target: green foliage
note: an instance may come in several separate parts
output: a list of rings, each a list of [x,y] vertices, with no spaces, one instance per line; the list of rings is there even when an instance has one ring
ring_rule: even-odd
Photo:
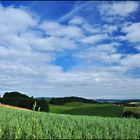
[[[33,98],[23,98],[19,97],[21,98],[17,97],[8,97],[6,98],[1,98],[0,101],[1,103],[13,106],[25,108],[30,109],[32,110],[33,108],[34,103],[36,102],[37,103],[36,112],[40,106],[40,111],[43,111],[48,112],[49,110],[49,106],[47,102],[43,100],[37,100]]]
[[[47,102],[48,101],[43,100],[39,100],[32,98],[34,97],[29,97],[26,95],[19,92],[15,92],[17,91],[13,92],[6,92],[3,97],[4,98],[0,98],[0,103],[1,103],[14,106],[19,107],[30,109],[32,110],[34,104],[36,101],[36,112],[39,108],[40,111],[43,111],[48,112],[49,110],[49,106]]]
[[[17,91],[13,92],[5,92],[3,96],[3,98],[30,98],[28,96],[19,92],[15,92]]]
[[[0,115],[1,113],[0,122],[0,139],[140,139],[140,120],[131,118],[130,119],[124,118],[97,117],[89,116],[77,116],[48,113],[44,113],[32,111],[21,111],[13,109],[4,108],[0,108]]]

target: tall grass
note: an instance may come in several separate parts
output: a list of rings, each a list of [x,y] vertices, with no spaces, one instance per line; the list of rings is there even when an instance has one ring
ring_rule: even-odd
[[[85,116],[80,116],[64,115],[49,113],[44,113],[28,111],[22,111],[13,109],[5,108],[0,108],[0,139],[140,139],[140,120],[136,119],[118,118],[101,117]],[[34,122],[33,120],[34,117]]]

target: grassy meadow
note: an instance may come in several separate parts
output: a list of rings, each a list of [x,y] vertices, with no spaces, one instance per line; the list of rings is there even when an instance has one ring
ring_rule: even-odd
[[[50,105],[50,112],[55,113],[67,114],[78,115],[84,115],[95,116],[112,117],[121,117],[123,112],[123,108],[122,106],[118,106],[110,104],[91,104],[79,102],[69,102],[71,103],[67,103],[63,105]]]
[[[139,119],[129,118],[121,118],[103,117],[75,115],[69,115],[50,113],[46,113],[30,111],[22,110],[17,110],[13,108],[7,108],[1,107],[0,110],[0,139],[139,139],[140,137],[140,121]]]

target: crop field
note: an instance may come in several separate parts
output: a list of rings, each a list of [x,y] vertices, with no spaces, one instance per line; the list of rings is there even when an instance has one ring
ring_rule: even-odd
[[[77,115],[79,116],[69,115],[60,114],[48,113],[44,113],[31,111],[19,110],[7,108],[0,108],[0,139],[70,139],[68,138],[75,139],[139,139],[140,137],[140,120],[131,118],[130,119],[126,118],[117,118],[105,117],[87,116],[83,116]]]
[[[50,105],[50,112],[55,113],[69,114],[76,115],[83,115],[96,116],[113,117],[121,117],[123,112],[123,107],[121,106],[117,106],[110,104],[91,104],[79,102],[70,102],[72,103],[67,103],[64,105]]]
[[[136,113],[140,115],[140,107],[126,107],[125,106],[124,111],[130,111]]]
[[[140,105],[140,102],[131,102],[128,104],[134,105],[132,104],[139,105]]]

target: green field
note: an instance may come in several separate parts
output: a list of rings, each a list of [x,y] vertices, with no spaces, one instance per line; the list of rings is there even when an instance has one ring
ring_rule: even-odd
[[[64,105],[50,105],[50,112],[55,113],[67,114],[78,115],[85,115],[96,116],[113,117],[121,117],[123,112],[123,107],[119,106],[117,106],[109,104],[91,104],[79,102],[69,102],[71,103],[67,103]]]
[[[125,106],[124,111],[130,111],[135,113],[140,114],[140,107],[126,107]]]
[[[140,105],[140,102],[131,102],[128,104],[135,105]]]
[[[18,110],[6,108],[0,108],[0,139],[70,139],[123,139],[139,139],[140,137],[140,121],[139,119],[135,119],[119,118],[101,117],[91,116],[82,116],[58,114],[50,113],[43,113],[39,112]]]
[[[112,117],[122,117],[124,112],[126,112],[130,111],[139,115],[140,117],[140,107],[126,107],[128,106],[122,107],[124,106],[119,106],[112,104],[96,104],[98,103],[94,104],[78,102],[69,102],[71,103],[67,103],[63,105],[50,105],[50,112],[53,113],[65,114],[78,115],[84,115],[95,116]]]

